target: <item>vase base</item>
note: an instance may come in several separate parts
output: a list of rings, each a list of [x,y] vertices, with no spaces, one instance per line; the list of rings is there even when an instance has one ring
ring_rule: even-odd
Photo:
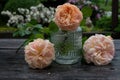
[[[58,57],[55,61],[60,64],[74,64],[78,62],[80,58],[72,59],[59,59]]]

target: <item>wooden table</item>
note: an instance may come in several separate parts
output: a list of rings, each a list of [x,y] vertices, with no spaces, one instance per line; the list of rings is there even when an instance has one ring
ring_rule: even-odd
[[[24,59],[24,53],[22,48],[17,55],[16,52],[15,54],[16,48],[25,40],[23,39],[0,39],[0,80],[120,80],[120,40],[114,40],[115,45],[116,49],[116,53],[115,57],[111,63],[111,64],[104,66],[98,66],[83,64],[82,65],[80,61],[79,63],[72,65],[60,65],[54,62],[48,67],[42,70],[35,69],[30,69],[26,63]]]

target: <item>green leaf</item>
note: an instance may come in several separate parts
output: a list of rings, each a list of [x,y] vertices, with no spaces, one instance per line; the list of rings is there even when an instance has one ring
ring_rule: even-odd
[[[82,40],[82,45],[84,45],[85,41],[89,38],[87,37],[83,37]]]
[[[28,38],[31,39],[35,39],[40,38],[44,39],[44,35],[42,34],[33,34]]]
[[[42,33],[42,29],[43,29],[42,25],[38,24],[33,26],[31,31],[32,33],[33,34]]]
[[[25,27],[33,27],[33,24],[29,23],[27,23],[26,22]]]
[[[19,32],[17,31],[16,30],[13,34],[13,37],[18,36],[19,36]]]
[[[33,19],[29,22],[29,23],[33,25],[34,25],[38,24],[37,20]]]
[[[31,34],[32,33],[28,30],[26,30],[25,33],[27,35]]]
[[[84,17],[90,17],[92,15],[92,11],[93,11],[91,7],[87,6],[84,6],[81,10],[83,14]]]
[[[19,31],[20,36],[23,36],[21,37],[25,36],[25,31],[23,30],[21,31]]]
[[[35,36],[36,40],[37,38],[41,38],[44,39],[44,35],[42,34],[36,34]]]
[[[50,34],[50,29],[48,28],[44,28],[43,27],[42,32],[46,34]]]
[[[17,26],[18,30],[22,30],[24,25],[22,24],[18,24]]]
[[[34,26],[32,26],[34,27],[32,28],[43,29],[42,25],[38,24]]]
[[[120,25],[113,30],[116,32],[120,32]]]
[[[25,24],[20,24],[17,26],[17,30],[14,35],[14,36],[18,36],[18,35],[22,36],[26,35],[25,34],[26,27]]]
[[[80,25],[85,26],[86,24],[86,19],[83,19],[80,24]]]
[[[51,32],[57,32],[59,29],[57,25],[56,26],[55,22],[51,21],[53,22],[50,22],[49,26],[48,26]]]

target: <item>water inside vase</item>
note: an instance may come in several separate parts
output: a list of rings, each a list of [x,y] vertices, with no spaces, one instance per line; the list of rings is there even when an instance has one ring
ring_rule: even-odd
[[[58,63],[63,64],[73,64],[79,61],[80,59],[80,54],[82,46],[82,31],[80,27],[75,31],[67,31],[67,32],[59,30],[58,32],[53,34],[51,38],[52,43],[54,43],[55,49],[55,53],[56,51],[55,55],[56,59],[54,60]]]

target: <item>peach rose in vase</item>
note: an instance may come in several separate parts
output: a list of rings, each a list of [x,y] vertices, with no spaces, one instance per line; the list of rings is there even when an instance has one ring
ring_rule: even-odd
[[[81,48],[82,43],[81,45],[82,32],[80,26],[79,28],[80,22],[81,22],[83,18],[82,13],[76,6],[69,3],[64,3],[66,4],[60,5],[56,8],[55,16],[54,20],[58,27],[59,27],[59,31],[57,32],[52,35],[51,40],[55,45],[56,55],[55,54],[56,58],[56,62],[60,63],[61,64],[72,64],[78,62],[78,61],[80,57],[79,53]]]
[[[55,22],[61,30],[68,31],[72,31],[76,30],[79,26],[81,21],[82,21],[83,17],[82,13],[79,9],[79,8],[76,7],[76,6],[69,3],[65,3],[65,4],[58,6],[56,10],[55,17],[55,21],[54,19]]]

